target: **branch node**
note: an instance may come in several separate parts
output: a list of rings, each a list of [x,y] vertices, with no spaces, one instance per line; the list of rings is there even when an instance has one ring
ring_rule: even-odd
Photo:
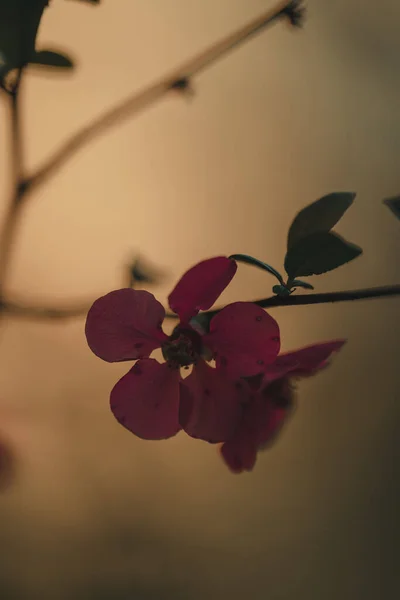
[[[285,16],[288,20],[291,26],[296,27],[302,27],[304,21],[306,10],[303,4],[303,0],[291,0],[291,2],[283,9],[281,14]]]

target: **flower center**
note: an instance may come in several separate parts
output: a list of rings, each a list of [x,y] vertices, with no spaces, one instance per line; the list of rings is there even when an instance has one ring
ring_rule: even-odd
[[[186,327],[182,327],[178,325],[173,332],[167,341],[163,344],[162,349],[163,356],[166,361],[171,367],[176,368],[188,366],[195,363],[201,354],[202,350],[202,344],[201,337],[197,332],[190,328]]]

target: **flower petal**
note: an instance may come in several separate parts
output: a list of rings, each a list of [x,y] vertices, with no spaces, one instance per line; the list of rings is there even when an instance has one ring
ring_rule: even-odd
[[[288,379],[282,379],[270,385],[261,392],[250,396],[250,400],[244,408],[242,420],[233,437],[222,446],[221,453],[228,467],[235,473],[239,473],[245,470],[251,471],[255,464],[258,451],[268,448],[278,435],[292,410],[293,402],[293,392]]]
[[[181,322],[186,323],[201,310],[208,310],[215,302],[222,292],[230,282],[235,274],[237,269],[237,265],[235,261],[224,256],[220,256],[205,260],[195,265],[184,274],[171,293],[168,298],[170,309],[179,316]]]
[[[229,468],[233,473],[238,474],[244,471],[251,471],[255,465],[257,457],[257,447],[250,440],[243,438],[237,438],[223,444],[220,450],[222,457]]]
[[[118,422],[140,438],[155,440],[168,438],[174,436],[181,428],[179,421],[179,383],[180,377],[179,370],[173,370],[165,363],[161,364],[153,359],[142,359],[137,362],[128,373],[119,380],[111,392],[110,401],[111,410]]]
[[[237,302],[228,305],[212,318],[210,325],[210,333],[203,337],[204,344],[212,349],[216,360],[217,368],[224,370],[228,376],[237,378],[253,376],[265,370],[265,366],[274,361],[279,351],[280,345],[280,336],[279,327],[276,321],[260,307],[250,302]]]
[[[93,353],[108,362],[115,362],[140,358],[148,357],[153,350],[161,346],[161,344],[167,337],[160,327],[165,315],[165,310],[152,294],[143,290],[135,290],[126,288],[113,291],[96,300],[88,312],[85,329],[88,344]]]
[[[211,367],[201,359],[194,368],[191,374],[181,382],[180,423],[188,435],[213,443],[225,441],[233,436],[242,415],[242,405],[246,398],[247,393],[244,384],[239,382],[235,383],[227,379],[216,369]]]
[[[254,423],[257,423],[256,428],[256,438],[259,449],[264,449],[270,446],[280,432],[283,426],[293,411],[294,405],[294,391],[291,385],[289,378],[282,378],[267,386],[258,397],[258,402],[255,410],[252,416]]]
[[[265,372],[265,380],[270,382],[287,374],[307,376],[313,374],[327,365],[327,361],[334,352],[338,352],[346,342],[346,340],[335,340],[327,342],[321,343],[310,346],[288,353],[284,353],[277,357],[274,363],[267,366]]]

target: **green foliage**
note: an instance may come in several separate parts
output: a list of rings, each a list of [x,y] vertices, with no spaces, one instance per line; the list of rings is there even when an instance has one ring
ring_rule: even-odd
[[[332,270],[354,259],[362,253],[362,249],[346,240],[334,232],[318,232],[301,239],[288,250],[285,259],[285,268],[290,278],[292,279],[298,276],[308,276],[321,274]]]
[[[291,225],[288,234],[287,246],[288,250],[300,240],[312,234],[320,232],[328,232],[333,228],[353,202],[356,194],[347,192],[334,192],[323,197],[302,209],[296,216]]]
[[[285,269],[289,277],[288,285],[290,289],[297,287],[308,289],[314,289],[311,285],[293,278],[299,276],[308,276],[321,274],[333,270],[357,257],[362,253],[362,249],[343,238],[331,230],[340,219],[353,202],[356,194],[348,192],[335,192],[324,196],[301,210],[296,216],[289,229],[287,241],[287,251],[285,259]]]
[[[314,286],[306,282],[299,280],[296,279],[291,281],[291,287],[293,288],[300,287],[305,289],[312,290],[314,289]]]
[[[286,297],[290,295],[291,292],[290,291],[285,285],[274,285],[272,289],[272,292],[277,295],[282,297]]]
[[[42,51],[35,52],[33,57],[30,59],[29,63],[45,67],[55,68],[70,69],[74,68],[74,64],[71,58],[65,54],[57,52],[50,50],[40,50]]]
[[[400,196],[398,196],[394,197],[388,198],[383,201],[389,208],[398,219],[400,219]]]
[[[44,10],[48,4],[48,0],[0,0],[0,77],[4,77],[7,72],[13,69],[21,67],[27,63],[34,54],[36,38],[39,26]]]
[[[267,271],[276,277],[281,284],[283,284],[283,279],[279,272],[277,271],[271,266],[255,258],[248,255],[240,254],[234,254],[229,257],[235,261],[245,263]]]
[[[0,82],[3,87],[6,75],[11,71],[22,67],[30,63],[54,68],[71,69],[73,65],[72,61],[68,56],[49,50],[36,51],[36,40],[40,24],[45,8],[52,3],[48,0],[0,0]],[[99,5],[101,0],[77,0],[94,5]]]

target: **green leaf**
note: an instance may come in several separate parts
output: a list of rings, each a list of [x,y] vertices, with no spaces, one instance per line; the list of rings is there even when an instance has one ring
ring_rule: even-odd
[[[299,287],[311,290],[315,289],[313,288],[315,287],[306,282],[300,280],[294,279],[296,280],[291,281],[291,287]]]
[[[396,197],[387,198],[383,200],[383,203],[386,204],[393,213],[399,220],[400,218],[400,196],[394,196]]]
[[[327,232],[331,230],[340,219],[353,202],[356,194],[348,192],[334,192],[323,197],[302,209],[296,216],[291,225],[288,233],[287,246],[288,250],[301,239],[318,232]]]
[[[44,10],[48,4],[48,0],[31,0],[27,1],[5,0],[0,0],[0,75],[2,76],[11,70],[22,66],[28,63],[34,52],[36,38],[39,26]]]
[[[279,296],[283,296],[285,297],[290,295],[290,290],[286,287],[283,285],[274,285],[272,289],[272,292],[277,295]]]
[[[35,53],[28,63],[53,68],[71,69],[74,67],[74,63],[70,57],[64,54],[50,50],[42,50]]]
[[[288,251],[285,258],[285,269],[291,279],[297,276],[308,276],[321,274],[335,269],[344,264],[354,259],[362,253],[361,248],[347,241],[337,234],[332,232],[318,232],[300,240],[293,246]]]
[[[271,266],[255,258],[248,255],[240,254],[235,254],[228,257],[238,262],[245,263],[259,268],[267,271],[275,276],[282,285],[283,283],[283,279],[279,272],[277,271]]]

